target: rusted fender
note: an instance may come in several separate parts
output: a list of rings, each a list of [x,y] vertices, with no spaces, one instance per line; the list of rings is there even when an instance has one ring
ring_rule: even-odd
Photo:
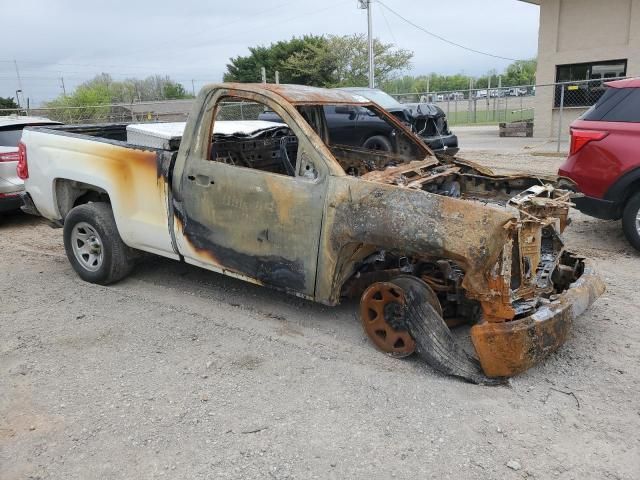
[[[528,369],[559,348],[567,339],[574,320],[580,315],[605,292],[605,284],[595,272],[589,263],[585,262],[585,270],[582,276],[566,291],[549,304],[542,307],[532,315],[522,319],[499,323],[484,322],[471,327],[471,338],[484,372],[489,377],[507,377],[515,375]]]
[[[496,294],[490,286],[485,275],[496,263],[508,239],[509,232],[503,227],[514,218],[513,212],[471,201],[446,197],[412,189],[362,180],[352,177],[333,177],[331,182],[320,250],[317,298],[324,302],[328,298],[335,300],[342,284],[351,273],[354,260],[352,245],[365,245],[424,258],[445,258],[454,260],[465,268],[464,287],[478,298],[493,299]]]

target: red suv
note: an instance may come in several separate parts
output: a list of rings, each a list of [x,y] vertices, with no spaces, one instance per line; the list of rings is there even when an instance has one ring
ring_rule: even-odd
[[[622,219],[622,225],[626,238],[636,249],[640,250],[640,78],[612,81],[606,84],[608,89],[595,105],[571,125],[571,142],[569,156],[559,170],[559,175],[568,177],[575,181],[579,189],[585,196],[575,200],[576,206],[582,212],[597,218],[613,220]]]

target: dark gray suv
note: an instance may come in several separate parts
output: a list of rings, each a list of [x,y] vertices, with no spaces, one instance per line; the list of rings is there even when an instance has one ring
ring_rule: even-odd
[[[357,87],[346,87],[340,89],[366,98],[376,103],[406,124],[436,153],[454,155],[459,151],[457,137],[449,129],[445,113],[438,107],[429,103],[402,104],[388,94],[378,89],[373,89]],[[344,145],[362,147],[375,150],[392,151],[393,126],[383,121],[366,109],[352,106],[325,106],[324,109],[332,142]],[[271,111],[266,111],[259,115],[259,120],[274,121],[281,121],[278,115]]]

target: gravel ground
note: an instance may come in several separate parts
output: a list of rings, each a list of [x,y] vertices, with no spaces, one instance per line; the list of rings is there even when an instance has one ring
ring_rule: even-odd
[[[35,218],[12,216],[0,223],[0,479],[10,479],[284,478],[583,479],[640,479],[640,337],[638,325],[638,254],[626,244],[618,223],[593,220],[576,212],[565,237],[577,251],[592,258],[607,282],[609,291],[576,322],[573,336],[563,348],[544,363],[515,378],[505,387],[479,387],[439,375],[416,360],[395,360],[377,352],[363,335],[352,302],[332,309],[161,258],[146,259],[130,277],[110,288],[83,283],[72,271],[64,255],[61,231],[51,229]],[[553,171],[562,159],[515,153],[468,152],[464,156],[501,169]]]

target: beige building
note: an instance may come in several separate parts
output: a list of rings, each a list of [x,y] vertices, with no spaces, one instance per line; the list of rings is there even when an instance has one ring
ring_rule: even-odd
[[[640,0],[520,0],[540,6],[540,20],[537,75],[536,82],[539,86],[559,82],[577,82],[572,85],[565,85],[565,107],[562,112],[562,130],[568,134],[568,125],[597,100],[603,91],[602,80],[626,76],[640,76]],[[559,108],[562,87],[538,86],[536,90],[535,107],[535,135],[544,137],[558,136]],[[591,82],[578,83],[587,79]]]

